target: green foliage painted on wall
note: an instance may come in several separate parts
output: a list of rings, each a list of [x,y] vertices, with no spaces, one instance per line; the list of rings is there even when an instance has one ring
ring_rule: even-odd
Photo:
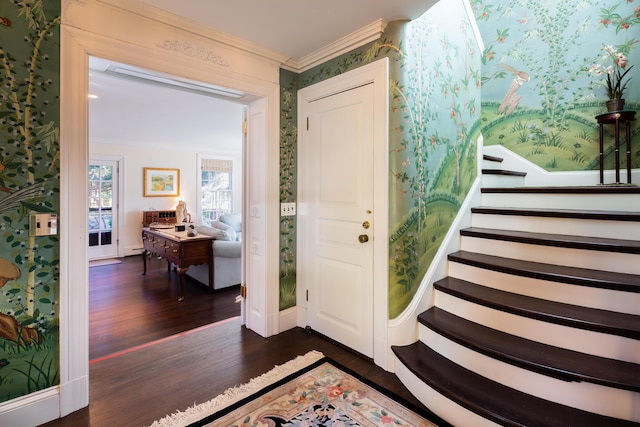
[[[508,1],[472,0],[472,4],[485,44],[482,78],[482,130],[485,145],[502,145],[548,171],[568,171],[591,170],[599,168],[598,125],[593,117],[605,111],[604,102],[606,97],[602,78],[596,78],[588,71],[599,59],[603,45],[611,45],[628,56],[630,64],[637,64],[640,59],[639,39],[637,29],[640,22],[640,9],[632,2],[624,1],[584,0],[578,3],[564,0],[552,3],[539,0],[512,0]],[[629,75],[635,74],[626,94],[626,109],[637,110],[640,104],[640,87],[639,70],[635,67]],[[634,151],[632,161],[632,167],[640,167],[640,151]],[[604,166],[613,167],[612,150],[608,149]],[[636,123],[633,127],[633,137],[640,133],[640,126]]]
[[[59,318],[57,308],[59,289],[59,244],[57,236],[29,236],[28,215],[33,212],[59,212],[59,45],[60,3],[56,1],[11,0],[0,3],[0,242],[0,264],[1,276],[0,321],[2,325],[0,336],[0,401],[8,400],[59,384]]]
[[[297,198],[297,181],[296,177],[297,161],[297,90],[298,81],[296,74],[282,69],[280,75],[280,160],[280,203],[295,202]],[[280,217],[280,256],[279,307],[281,311],[296,305],[296,216]]]
[[[418,289],[476,176],[476,145],[471,136],[474,128],[478,127],[480,110],[480,52],[462,2],[450,1],[438,3],[424,16],[406,24],[402,31],[402,44],[398,46],[398,73],[391,85],[390,142],[390,226],[389,316],[394,319],[408,306]]]

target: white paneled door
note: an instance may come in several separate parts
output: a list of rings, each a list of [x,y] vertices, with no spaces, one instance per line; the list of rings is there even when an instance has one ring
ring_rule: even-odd
[[[304,106],[306,125],[300,132],[305,132],[299,168],[301,182],[299,198],[304,202],[299,213],[302,227],[299,238],[303,240],[303,284],[307,290],[307,311],[308,323],[311,328],[365,355],[373,357],[373,324],[374,302],[373,277],[373,196],[374,84],[365,85],[314,100]]]
[[[88,229],[89,233],[88,240],[88,256],[90,260],[118,257],[118,161],[97,159],[92,158],[89,163],[88,180],[89,189],[88,212]]]

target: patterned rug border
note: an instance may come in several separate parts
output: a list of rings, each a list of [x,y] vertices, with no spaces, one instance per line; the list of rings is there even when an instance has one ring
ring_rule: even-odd
[[[189,407],[184,412],[179,411],[154,422],[150,427],[181,427],[202,425],[202,420],[210,416],[220,414],[245,402],[250,401],[258,394],[287,378],[294,377],[304,369],[324,359],[323,353],[314,350],[295,358],[281,365],[277,365],[269,371],[252,379],[247,383],[227,389],[225,392],[206,402]]]
[[[150,427],[201,427],[245,405],[261,395],[269,392],[325,363],[329,363],[338,369],[360,381],[434,424],[444,427],[451,427],[450,425],[433,413],[415,405],[394,393],[378,385],[361,375],[317,351],[311,351],[303,356],[298,357],[282,365],[275,366],[272,370],[240,386],[231,388],[210,401],[189,408],[184,412],[177,412],[153,423]]]

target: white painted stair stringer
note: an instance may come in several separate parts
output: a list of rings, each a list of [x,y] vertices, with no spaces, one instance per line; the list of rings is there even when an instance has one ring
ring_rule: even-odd
[[[605,386],[587,382],[565,381],[534,372],[487,356],[450,340],[425,326],[420,323],[419,339],[432,349],[448,359],[459,365],[491,380],[520,391],[543,399],[610,417],[640,421],[640,393]]]
[[[479,324],[517,336],[551,345],[589,354],[636,363],[640,363],[640,341],[629,338],[560,325],[520,316],[494,309],[467,301],[436,290],[435,295],[436,306],[457,316]]]
[[[597,270],[608,271],[630,274],[640,275],[640,255],[633,254],[547,246],[481,238],[461,236],[461,250],[479,253],[501,257],[543,263]]]
[[[401,363],[396,363],[396,375],[407,388],[415,397],[440,418],[455,426],[492,427],[499,427],[499,425],[467,409],[444,396],[429,386],[409,370],[406,366]]]
[[[482,193],[481,200],[482,206],[525,208],[558,209],[597,210],[605,209],[611,211],[638,212],[640,203],[629,203],[630,196],[627,194],[586,194],[546,193],[542,194],[536,193],[510,193]]]
[[[640,240],[640,223],[636,222],[623,221],[544,217],[509,215],[472,213],[472,227],[489,228],[504,230],[515,230],[519,231],[595,237],[617,239]]]
[[[580,306],[636,315],[640,315],[640,293],[636,293],[577,285],[543,280],[508,274],[455,262],[449,262],[449,276],[484,286],[500,290],[542,299]]]

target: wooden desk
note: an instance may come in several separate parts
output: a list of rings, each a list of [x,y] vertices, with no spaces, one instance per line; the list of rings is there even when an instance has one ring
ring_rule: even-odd
[[[627,183],[631,185],[631,139],[630,124],[635,118],[635,111],[614,111],[595,116],[599,126],[600,172],[600,184],[604,184],[604,175],[603,171],[604,167],[604,124],[610,124],[614,125],[615,163],[615,183],[620,184],[620,124],[626,125],[627,171]]]
[[[180,296],[178,301],[184,301],[184,294],[183,275],[188,270],[189,266],[207,263],[209,264],[209,292],[213,292],[213,255],[212,242],[214,238],[210,236],[200,235],[193,237],[188,237],[186,231],[182,232],[175,232],[173,228],[153,230],[149,228],[143,228],[142,233],[142,237],[144,249],[142,255],[144,268],[143,275],[146,275],[146,261],[152,254],[167,260],[169,271],[172,264],[176,265],[179,276],[180,290]]]

